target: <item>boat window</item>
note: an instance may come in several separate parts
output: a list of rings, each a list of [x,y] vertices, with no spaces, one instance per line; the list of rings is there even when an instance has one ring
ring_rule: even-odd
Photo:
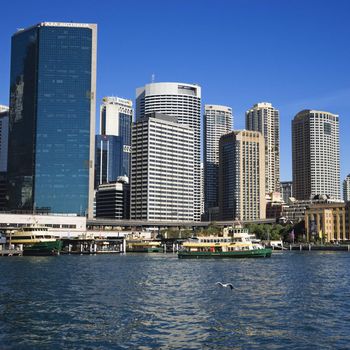
[[[12,235],[12,239],[17,240],[17,239],[26,240],[26,239],[29,240],[33,238],[30,236],[17,236],[13,237]]]

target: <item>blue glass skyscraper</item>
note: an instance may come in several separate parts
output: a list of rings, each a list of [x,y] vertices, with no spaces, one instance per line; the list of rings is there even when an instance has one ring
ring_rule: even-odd
[[[15,33],[12,38],[11,61],[9,132],[9,161],[8,166],[9,188],[9,209],[85,214],[88,210],[92,217],[93,199],[94,156],[96,74],[96,45],[97,25],[91,24],[45,22]]]
[[[95,168],[95,189],[101,184],[112,182],[115,182],[119,176],[127,175],[127,173],[129,166],[128,162],[124,167],[123,158],[123,141],[122,137],[118,136],[108,135],[96,135],[96,140],[95,145],[96,149]]]

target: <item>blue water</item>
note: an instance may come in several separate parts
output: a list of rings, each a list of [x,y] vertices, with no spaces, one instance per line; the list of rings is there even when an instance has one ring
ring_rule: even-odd
[[[16,257],[0,258],[1,277],[0,284],[0,349],[339,349],[350,348],[350,252],[286,252],[273,255],[271,259],[214,260],[180,260],[173,254],[153,254],[41,257]],[[221,288],[216,285],[216,281],[231,282],[235,289]]]

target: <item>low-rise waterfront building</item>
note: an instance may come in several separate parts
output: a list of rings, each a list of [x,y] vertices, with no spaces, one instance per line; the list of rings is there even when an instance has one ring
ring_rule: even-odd
[[[47,215],[25,214],[14,214],[2,213],[0,216],[0,229],[5,230],[9,228],[24,227],[30,227],[35,225],[44,226],[50,228],[50,231],[56,232],[58,236],[67,237],[72,237],[80,235],[86,232],[86,224],[87,220],[85,216],[79,216],[72,214],[53,214]]]
[[[349,232],[349,226],[347,220],[346,211],[350,208],[343,203],[319,203],[317,204],[313,204],[305,211],[305,226],[307,238],[308,241],[317,240],[321,240],[326,243],[328,242],[341,241],[347,241],[350,239]]]
[[[323,204],[340,203],[344,203],[340,200],[329,199],[327,196],[316,196],[312,199],[308,200],[296,200],[295,198],[291,197],[287,203],[283,207],[281,217],[281,221],[295,224],[304,220],[306,211],[311,205],[315,204]]]

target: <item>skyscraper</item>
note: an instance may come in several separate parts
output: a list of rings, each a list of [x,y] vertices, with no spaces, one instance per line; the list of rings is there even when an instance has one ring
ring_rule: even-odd
[[[241,131],[234,131],[221,137],[219,145],[219,211],[222,220],[252,220],[265,218],[266,214],[265,185],[265,151],[264,138],[260,132],[243,130]]]
[[[9,115],[9,110],[7,106],[0,105],[0,173],[6,173],[7,171],[8,150],[8,146],[9,118],[8,113]]]
[[[132,142],[131,183],[130,193],[131,201],[131,219],[166,221],[193,221],[194,215],[194,205],[193,201],[194,183],[194,131],[189,126],[178,123],[176,117],[169,116],[154,112],[136,121],[132,129]]]
[[[346,202],[350,201],[350,173],[345,179],[343,182],[343,200]]]
[[[100,134],[105,135],[122,136],[125,142],[125,145],[130,146],[131,142],[131,126],[133,113],[132,102],[131,100],[121,98],[117,97],[104,97],[102,105],[100,107]]]
[[[265,161],[266,183],[265,187],[267,194],[280,191],[280,173],[279,134],[279,111],[273,107],[271,103],[262,102],[256,104],[246,112],[246,129],[258,131],[263,134],[265,141]]]
[[[4,210],[7,209],[7,172],[8,150],[8,138],[9,126],[8,107],[0,104],[0,210]]]
[[[118,136],[104,135],[96,135],[96,139],[95,146],[96,150],[95,155],[95,190],[99,185],[103,184],[117,181],[117,177],[125,175],[128,176],[129,172],[129,152],[127,157],[123,163],[124,156],[122,138]]]
[[[218,105],[205,105],[204,114],[204,164],[205,212],[208,213],[209,209],[214,207],[218,207],[218,179],[219,157],[219,141],[221,136],[230,132],[233,127],[232,109],[230,107]]]
[[[119,176],[125,176],[130,177],[131,133],[132,115],[133,117],[132,101],[116,97],[104,97],[100,110],[100,127],[101,135],[96,135],[96,142],[95,181],[95,188],[102,183],[115,182]]]
[[[296,115],[292,122],[292,150],[293,172],[293,195],[297,200],[309,199],[317,195],[326,195],[333,199],[340,199],[340,177],[339,144],[339,116],[328,112],[313,110],[303,110]]]
[[[150,83],[136,90],[136,116],[137,120],[152,112],[157,112],[176,117],[178,123],[187,125],[194,131],[194,193],[193,197],[194,205],[194,221],[201,221],[201,200],[200,177],[200,138],[201,88],[197,85],[182,83]]]
[[[92,217],[93,209],[95,121],[97,25],[93,24],[43,22],[24,30],[20,30],[12,36],[11,61],[9,133],[9,161],[8,165],[10,209],[86,214]]]
[[[291,181],[281,181],[280,185],[280,189],[281,197],[284,202],[284,203],[288,203],[290,197],[293,197],[293,182]]]

